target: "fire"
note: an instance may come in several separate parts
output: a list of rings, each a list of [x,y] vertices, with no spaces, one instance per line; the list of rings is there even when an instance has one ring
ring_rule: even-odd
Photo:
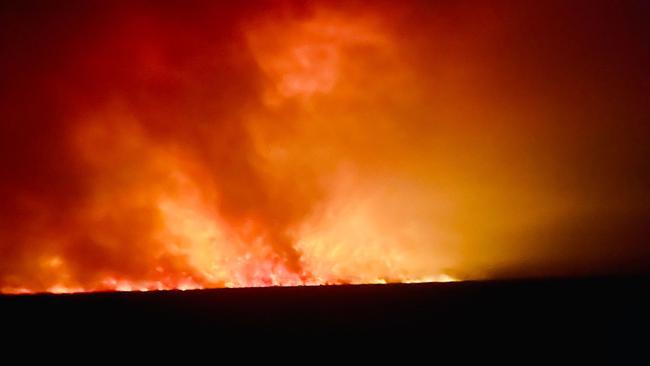
[[[399,221],[417,219],[417,213],[399,210],[401,200],[414,200],[395,186],[392,193],[356,173],[356,168],[338,156],[324,156],[321,145],[332,143],[326,139],[311,141],[330,115],[311,113],[323,109],[322,99],[335,97],[342,106],[363,98],[357,91],[361,79],[350,52],[357,47],[367,48],[398,70],[388,37],[382,34],[376,20],[369,19],[354,23],[335,13],[322,13],[306,19],[286,19],[280,27],[272,22],[243,24],[244,38],[260,70],[269,79],[261,90],[263,103],[255,113],[242,113],[243,124],[234,131],[236,150],[232,152],[224,139],[196,150],[174,136],[165,140],[153,135],[146,124],[156,117],[155,112],[136,112],[121,95],[101,107],[82,114],[69,130],[68,145],[83,165],[91,185],[75,211],[68,214],[75,219],[73,230],[57,235],[58,244],[51,247],[72,250],[51,253],[44,257],[32,288],[4,286],[1,291],[17,293],[40,291],[59,293],[94,291],[140,291],[226,287],[288,286],[357,283],[384,283],[438,279],[432,261],[419,262],[415,246],[441,237],[429,236],[414,222]],[[234,171],[223,173],[219,164],[231,164],[231,154],[245,154],[252,162],[235,162]],[[279,123],[296,132],[290,136],[279,136],[273,131]],[[181,110],[169,123],[191,123]],[[214,121],[215,127],[206,134],[223,134],[224,128]],[[397,211],[395,216],[379,213],[388,205]],[[300,104],[291,117],[284,113],[294,103]],[[217,154],[217,162],[202,158],[199,154]],[[343,117],[340,122],[326,122],[337,129],[347,122]],[[261,201],[243,204],[235,199],[250,200],[250,195]],[[239,178],[240,169],[254,181]],[[381,82],[369,86],[378,89],[388,87]],[[224,117],[207,114],[205,120]]]
[[[608,104],[625,98],[611,93],[625,83],[606,88],[591,87],[591,69],[611,58],[592,57],[585,63],[565,43],[595,32],[573,32],[574,14],[553,17],[552,28],[563,32],[546,33],[545,3],[515,10],[496,4],[434,4],[427,2],[320,3],[289,0],[235,4],[222,2],[181,4],[153,2],[78,8],[80,16],[70,17],[61,12],[0,14],[0,26],[10,27],[0,46],[6,55],[0,98],[0,193],[0,293],[187,290],[204,288],[449,281],[486,278],[515,267],[524,273],[560,268],[569,272],[585,258],[593,265],[610,261],[611,240],[585,234],[580,224],[591,221],[595,233],[609,222],[619,225],[603,234],[641,231],[646,187],[637,175],[647,164],[634,159],[646,144],[634,144],[646,132],[630,126],[631,141],[595,158],[593,147],[610,138],[607,117],[616,115],[616,126],[626,119],[613,112],[640,110],[638,106]],[[632,75],[645,68],[628,67],[620,75]],[[598,51],[600,43],[575,42]],[[597,28],[601,22],[584,21],[580,26]],[[627,131],[613,137],[626,141]]]

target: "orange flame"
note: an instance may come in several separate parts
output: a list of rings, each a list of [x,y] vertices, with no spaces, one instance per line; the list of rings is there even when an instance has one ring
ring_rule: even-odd
[[[78,8],[76,12],[0,13],[0,27],[9,27],[0,41],[3,72],[0,91],[0,151],[0,293],[115,291],[438,281],[485,278],[514,267],[524,273],[570,272],[584,260],[586,270],[621,257],[619,253],[644,254],[644,246],[613,247],[621,233],[646,240],[647,187],[645,154],[646,123],[621,125],[635,113],[643,117],[645,99],[621,86],[647,81],[646,68],[633,63],[645,56],[647,42],[635,49],[634,38],[617,26],[598,33],[607,18],[591,8],[577,26],[572,8],[543,2],[524,6],[483,3],[384,2],[324,3],[291,0],[238,4],[226,2],[179,4],[153,2]],[[621,55],[620,72],[608,76],[613,55]],[[612,143],[610,151],[594,147]],[[591,34],[607,34],[593,42]],[[566,47],[572,39],[578,48]]]
[[[162,140],[147,129],[149,121],[159,117],[153,112],[135,112],[124,96],[118,96],[101,108],[83,114],[70,130],[69,145],[85,167],[90,186],[74,213],[63,213],[74,218],[73,230],[51,234],[56,244],[46,245],[39,268],[31,270],[28,277],[4,282],[1,292],[18,293],[41,291],[56,293],[95,291],[139,291],[217,287],[285,286],[450,279],[437,274],[430,260],[417,261],[417,243],[433,239],[419,231],[422,223],[408,222],[415,213],[402,210],[394,215],[379,214],[381,209],[400,207],[398,200],[413,200],[406,192],[389,192],[375,182],[354,176],[354,167],[345,163],[341,151],[323,151],[323,145],[332,143],[316,136],[326,123],[335,130],[345,129],[346,119],[327,121],[325,98],[336,98],[341,106],[354,103],[368,93],[368,88],[393,88],[382,80],[358,89],[368,79],[356,69],[361,63],[383,58],[399,73],[389,39],[372,18],[355,22],[330,12],[303,19],[285,19],[281,25],[271,22],[251,22],[243,26],[244,37],[257,65],[268,82],[262,88],[263,104],[256,110],[234,117],[242,120],[241,126],[233,126],[234,152],[226,139],[217,138],[213,145],[201,146],[205,150],[193,149],[175,135]],[[167,117],[171,123],[182,125],[226,117],[208,111],[195,122],[181,110],[180,115]],[[212,132],[207,124],[207,135],[229,133],[216,119]],[[357,48],[365,48],[371,55],[356,61],[351,53]],[[234,171],[222,174],[219,164],[235,164]],[[166,65],[157,61],[155,71],[167,74]],[[267,200],[243,205],[234,199]],[[278,128],[293,130],[291,135],[277,135]],[[205,81],[188,79],[194,90]],[[199,154],[218,154],[217,163]],[[29,287],[12,286],[12,282],[32,282]],[[236,175],[249,174],[252,182]],[[400,230],[388,229],[389,225],[400,225]],[[237,158],[253,160],[232,163]]]

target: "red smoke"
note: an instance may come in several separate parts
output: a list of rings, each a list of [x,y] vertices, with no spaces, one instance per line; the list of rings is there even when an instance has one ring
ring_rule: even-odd
[[[2,5],[0,116],[0,196],[0,292],[122,290],[439,280],[493,276],[610,272],[622,266],[641,268],[648,258],[644,220],[648,212],[647,136],[647,49],[643,37],[642,4],[556,3],[540,4],[459,2],[451,4],[374,2],[139,2],[130,2]]]

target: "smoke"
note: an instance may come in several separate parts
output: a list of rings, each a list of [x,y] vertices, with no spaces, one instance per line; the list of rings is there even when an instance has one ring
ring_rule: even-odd
[[[648,58],[637,33],[612,25],[643,24],[631,8],[612,13],[604,4],[574,19],[559,3],[523,9],[515,4],[380,2],[313,3],[296,1],[237,4],[228,2],[142,2],[2,5],[0,115],[0,197],[0,288],[2,292],[120,290],[438,280],[442,279],[611,272],[620,265],[638,266],[650,257],[644,245],[647,232],[640,223],[647,213],[647,148],[641,137],[648,129],[641,63]],[[605,236],[588,235],[605,226]]]

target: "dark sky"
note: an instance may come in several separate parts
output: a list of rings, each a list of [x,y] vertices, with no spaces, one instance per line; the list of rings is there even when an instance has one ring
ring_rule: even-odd
[[[650,100],[650,33],[648,1],[344,1],[68,1],[2,1],[0,15],[0,292],[235,286],[282,284],[396,281],[540,276],[638,273],[650,266]]]

